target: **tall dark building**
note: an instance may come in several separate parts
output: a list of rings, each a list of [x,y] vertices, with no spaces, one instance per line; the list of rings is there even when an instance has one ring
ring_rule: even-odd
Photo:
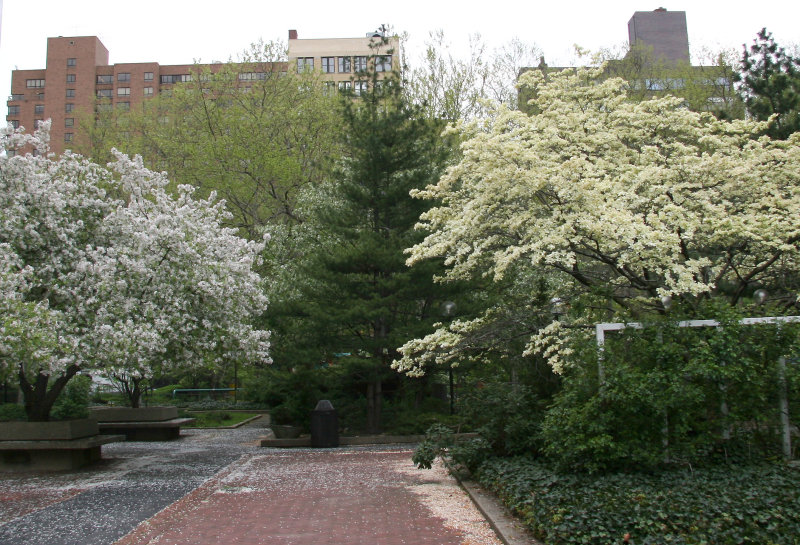
[[[689,62],[689,43],[685,11],[668,11],[664,8],[659,8],[651,12],[636,11],[628,22],[629,42],[631,47],[643,46],[652,47],[653,59],[673,62],[682,61]]]

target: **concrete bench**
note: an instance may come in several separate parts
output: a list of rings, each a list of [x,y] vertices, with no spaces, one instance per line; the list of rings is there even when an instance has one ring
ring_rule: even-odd
[[[147,407],[141,408],[113,407],[107,408],[92,408],[90,412],[92,418],[97,420],[100,433],[105,434],[119,434],[124,435],[128,441],[160,441],[177,439],[180,435],[180,427],[189,425],[195,422],[195,418],[179,418],[177,407]]]

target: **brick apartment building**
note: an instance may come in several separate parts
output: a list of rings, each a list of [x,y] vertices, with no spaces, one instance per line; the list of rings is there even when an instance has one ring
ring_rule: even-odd
[[[197,65],[161,65],[156,62],[124,63],[109,65],[109,51],[96,36],[48,38],[45,69],[12,71],[11,94],[8,101],[7,122],[32,132],[41,120],[51,119],[51,150],[57,154],[69,149],[79,130],[78,115],[103,108],[130,108],[172,88],[177,83],[191,81],[198,73],[208,70],[215,73],[223,64]],[[369,47],[382,34],[369,32],[365,38],[298,39],[296,30],[289,31],[289,63],[271,63],[258,69],[286,71],[288,67],[296,67],[300,70],[319,70],[332,88],[350,89],[355,84],[357,93],[362,83],[353,82],[355,73],[368,67],[384,72],[394,69],[397,61],[388,47],[397,50],[398,38],[390,38],[386,49],[374,50]],[[257,73],[239,73],[239,84],[244,85],[258,78]]]

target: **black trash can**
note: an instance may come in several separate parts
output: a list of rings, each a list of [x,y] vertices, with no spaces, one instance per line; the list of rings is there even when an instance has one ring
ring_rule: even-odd
[[[338,423],[338,418],[335,410],[330,401],[326,400],[321,400],[311,412],[311,446],[315,448],[330,448],[339,446]]]

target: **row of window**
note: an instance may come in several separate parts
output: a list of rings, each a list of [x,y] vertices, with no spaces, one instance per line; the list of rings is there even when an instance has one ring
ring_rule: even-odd
[[[113,84],[114,78],[113,74],[105,74],[101,75],[96,75],[96,83],[99,85],[104,85]],[[131,73],[117,73],[117,81],[125,83],[131,81]],[[154,81],[154,72],[145,72],[143,77],[144,81]]]
[[[16,116],[20,115],[20,105],[8,105],[8,116]],[[34,106],[34,115],[44,115],[44,104],[38,104]]]
[[[341,82],[325,82],[325,88],[326,94],[330,95],[333,94],[337,87],[340,92],[352,92],[354,95],[359,96],[368,91],[368,83],[365,81],[343,81]]]
[[[97,92],[97,98],[101,99],[106,98],[110,99],[113,95],[113,89],[98,89]],[[116,89],[116,93],[118,97],[126,97],[131,96],[131,88],[127,87],[121,87]],[[143,95],[147,97],[148,96],[154,96],[154,87],[143,87]]]
[[[75,118],[65,118],[65,127],[70,128],[75,126]],[[7,123],[13,124],[12,125],[15,129],[19,128],[19,120],[11,120]],[[42,119],[34,119],[34,129],[38,129],[40,123],[41,123]]]
[[[321,57],[321,69],[323,73],[341,73],[362,72],[367,70],[368,64],[368,56],[344,56],[342,57]],[[392,55],[379,55],[374,58],[376,72],[388,72],[392,70]],[[297,57],[297,68],[298,72],[313,71],[314,67],[314,57]]]

